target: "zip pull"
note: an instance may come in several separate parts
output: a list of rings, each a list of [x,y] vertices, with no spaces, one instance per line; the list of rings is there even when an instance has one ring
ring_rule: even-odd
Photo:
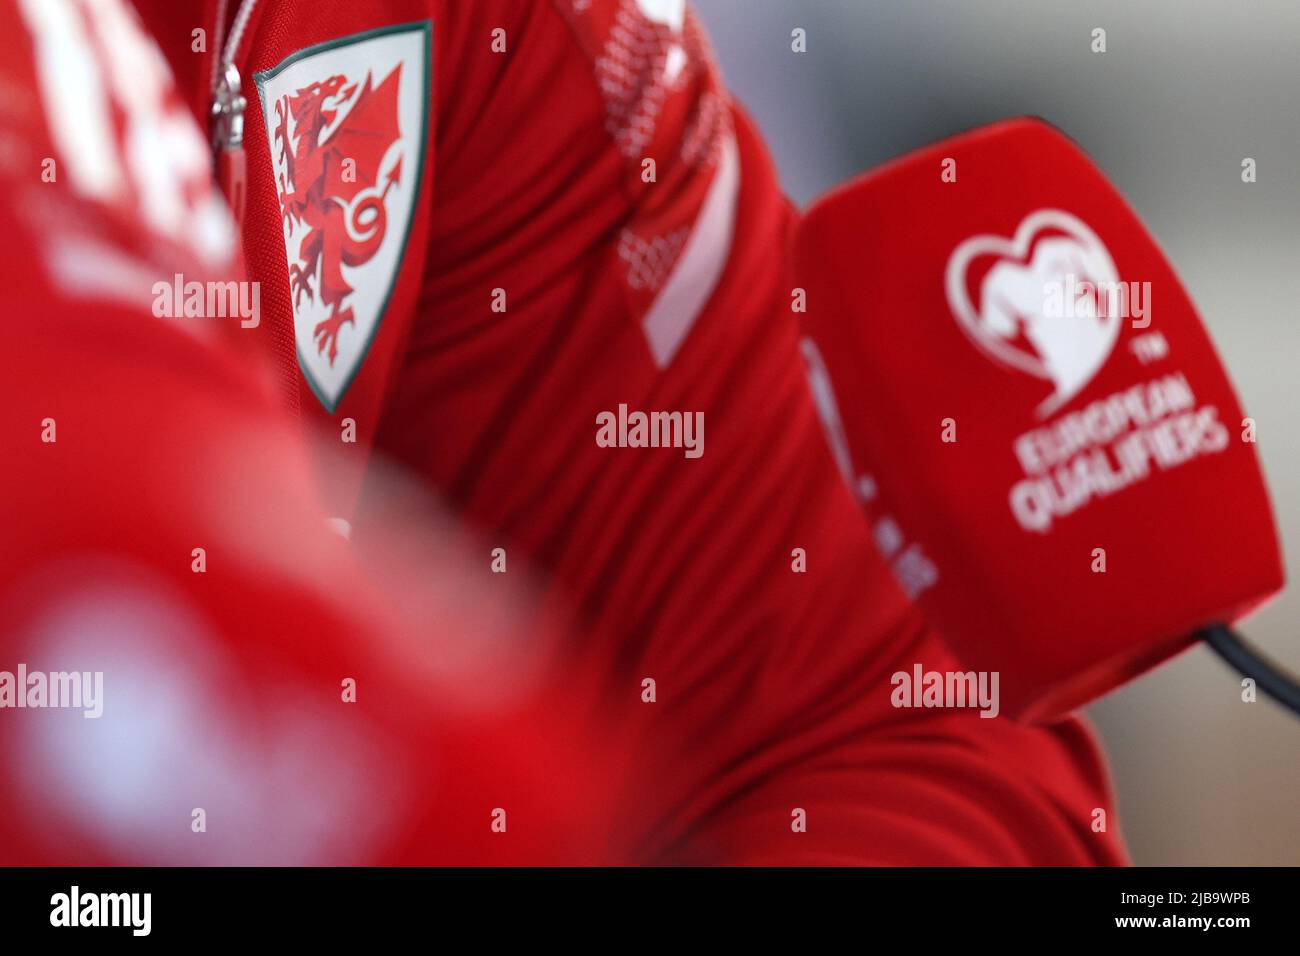
[[[243,145],[244,131],[244,118],[247,102],[241,91],[241,76],[233,62],[227,61],[216,86],[211,112],[213,147],[216,153],[217,178],[230,206],[238,228],[242,230],[246,198],[246,157]]]

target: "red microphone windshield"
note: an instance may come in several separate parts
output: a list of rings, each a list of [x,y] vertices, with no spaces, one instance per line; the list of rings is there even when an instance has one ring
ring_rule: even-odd
[[[1072,141],[1043,122],[1019,118],[971,132],[911,154],[839,189],[809,211],[796,236],[796,269],[807,296],[805,355],[835,455],[868,511],[883,553],[967,667],[1000,672],[1003,710],[1027,719],[1050,718],[1094,698],[1189,645],[1198,626],[1238,619],[1282,586],[1283,575],[1273,518],[1254,448],[1255,426],[1244,414],[1194,306],[1153,238],[1114,187]]]

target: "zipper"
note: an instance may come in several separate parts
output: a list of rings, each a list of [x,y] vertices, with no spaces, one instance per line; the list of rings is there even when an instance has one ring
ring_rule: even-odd
[[[211,105],[209,114],[217,180],[228,201],[236,226],[236,235],[242,240],[246,203],[247,169],[244,145],[246,101],[242,78],[236,60],[255,10],[263,12],[270,7],[271,0],[242,0],[230,25],[229,34],[225,35],[231,0],[218,0],[213,63],[210,77]],[[286,408],[296,417],[300,412],[299,382],[293,321],[283,324],[277,321],[270,323],[273,339],[273,357]],[[243,244],[240,240],[235,246],[240,260],[238,271],[242,276],[246,268],[242,254]]]
[[[214,65],[212,100],[210,119],[218,180],[230,206],[238,228],[242,230],[246,199],[247,172],[244,145],[244,123],[247,101],[242,90],[242,78],[234,61],[258,0],[242,0],[228,35],[223,38],[228,0],[219,0],[217,17],[217,47],[221,51],[219,59]]]

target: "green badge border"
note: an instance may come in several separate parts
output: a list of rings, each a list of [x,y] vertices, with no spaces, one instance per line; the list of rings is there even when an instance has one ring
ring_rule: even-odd
[[[267,129],[269,152],[273,146],[264,85],[293,64],[323,52],[385,36],[419,31],[424,34],[424,56],[423,109],[421,123],[420,149],[411,210],[398,253],[398,262],[369,335],[363,344],[353,369],[341,387],[337,399],[330,402],[304,363],[295,326],[294,339],[299,368],[313,393],[327,411],[333,414],[342,402],[363,365],[386,314],[395,288],[417,213],[416,206],[421,192],[428,144],[432,58],[432,21],[424,20],[377,28],[338,38],[298,50],[270,69],[253,74]],[[296,305],[291,301],[291,314]],[[292,319],[296,327],[296,314]]]

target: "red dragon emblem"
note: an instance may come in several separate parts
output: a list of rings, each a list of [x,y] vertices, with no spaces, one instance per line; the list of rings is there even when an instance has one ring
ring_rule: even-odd
[[[302,299],[318,298],[329,314],[313,328],[313,338],[320,354],[327,354],[331,367],[338,353],[338,334],[344,325],[355,322],[352,307],[343,305],[354,290],[343,274],[341,266],[359,267],[374,257],[384,241],[388,222],[386,200],[390,189],[401,181],[402,156],[383,174],[382,161],[401,134],[398,113],[401,63],[376,88],[368,71],[363,82],[350,84],[346,76],[337,74],[281,97],[276,103],[273,147],[286,167],[278,181],[283,220],[289,236],[299,227],[308,230],[299,247],[297,262],[289,263],[290,295],[296,309]]]

